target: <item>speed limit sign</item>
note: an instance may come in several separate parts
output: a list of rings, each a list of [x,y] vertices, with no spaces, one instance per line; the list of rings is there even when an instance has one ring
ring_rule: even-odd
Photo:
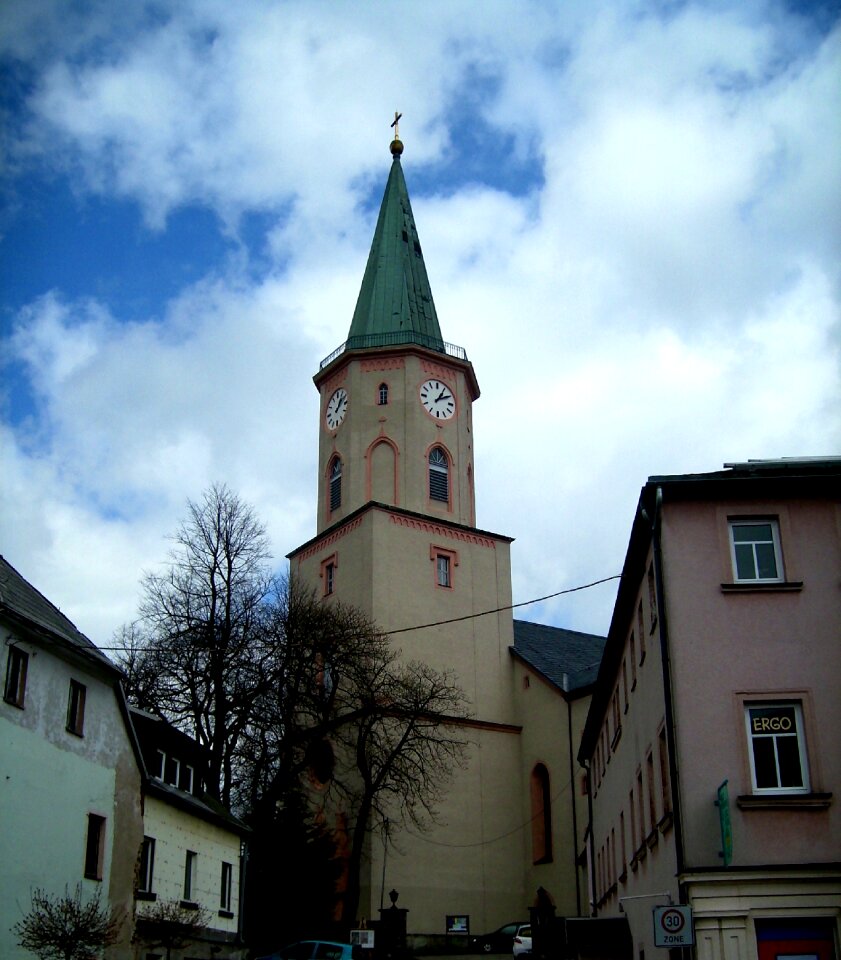
[[[690,906],[673,906],[657,907],[653,909],[654,936],[655,946],[672,948],[671,947],[691,946],[694,942],[692,923],[692,911]]]

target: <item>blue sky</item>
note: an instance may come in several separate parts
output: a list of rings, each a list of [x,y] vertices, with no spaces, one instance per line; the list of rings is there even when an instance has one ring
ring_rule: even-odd
[[[619,572],[639,489],[649,474],[717,470],[726,460],[840,453],[841,24],[837,5],[770,2],[595,3],[501,0],[443,2],[219,1],[125,3],[34,1],[4,4],[0,16],[5,168],[0,234],[2,381],[0,551],[100,645],[134,614],[140,575],[162,560],[187,499],[222,480],[251,502],[267,524],[277,560],[314,534],[318,397],[311,380],[321,358],[346,338],[389,165],[390,122],[400,109],[406,176],[443,334],[468,350],[483,392],[475,410],[478,525],[513,537],[514,600],[524,601]],[[606,630],[614,591],[609,585],[525,610],[522,615],[582,630]]]

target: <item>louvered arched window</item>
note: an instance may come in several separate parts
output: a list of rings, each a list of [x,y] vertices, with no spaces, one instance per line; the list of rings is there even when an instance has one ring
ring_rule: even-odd
[[[428,458],[429,472],[429,493],[430,499],[447,503],[449,502],[449,462],[445,451],[440,447],[434,447],[431,451]]]
[[[330,467],[329,476],[330,511],[332,512],[338,509],[341,505],[342,462],[340,457],[336,456],[333,460]]]

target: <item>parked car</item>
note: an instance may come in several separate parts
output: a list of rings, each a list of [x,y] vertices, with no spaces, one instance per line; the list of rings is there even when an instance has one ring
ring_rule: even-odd
[[[351,944],[325,941],[300,941],[289,945],[271,954],[258,958],[258,960],[352,960],[358,953]]]
[[[513,942],[520,929],[529,925],[526,921],[509,922],[498,929],[484,935],[470,938],[470,946],[475,951],[487,954],[494,953],[511,953],[513,948]]]
[[[525,954],[531,954],[532,950],[532,933],[531,926],[527,925],[520,928],[513,940],[513,957],[518,957]]]

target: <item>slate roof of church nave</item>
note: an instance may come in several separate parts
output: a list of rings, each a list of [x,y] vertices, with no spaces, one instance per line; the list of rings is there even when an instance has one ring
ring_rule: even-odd
[[[115,673],[119,669],[53,604],[16,570],[4,557],[0,556],[0,609],[25,622],[32,628],[43,631],[96,661]]]
[[[514,619],[514,650],[518,656],[564,692],[573,692],[592,685],[595,681],[606,641],[606,637]]]

